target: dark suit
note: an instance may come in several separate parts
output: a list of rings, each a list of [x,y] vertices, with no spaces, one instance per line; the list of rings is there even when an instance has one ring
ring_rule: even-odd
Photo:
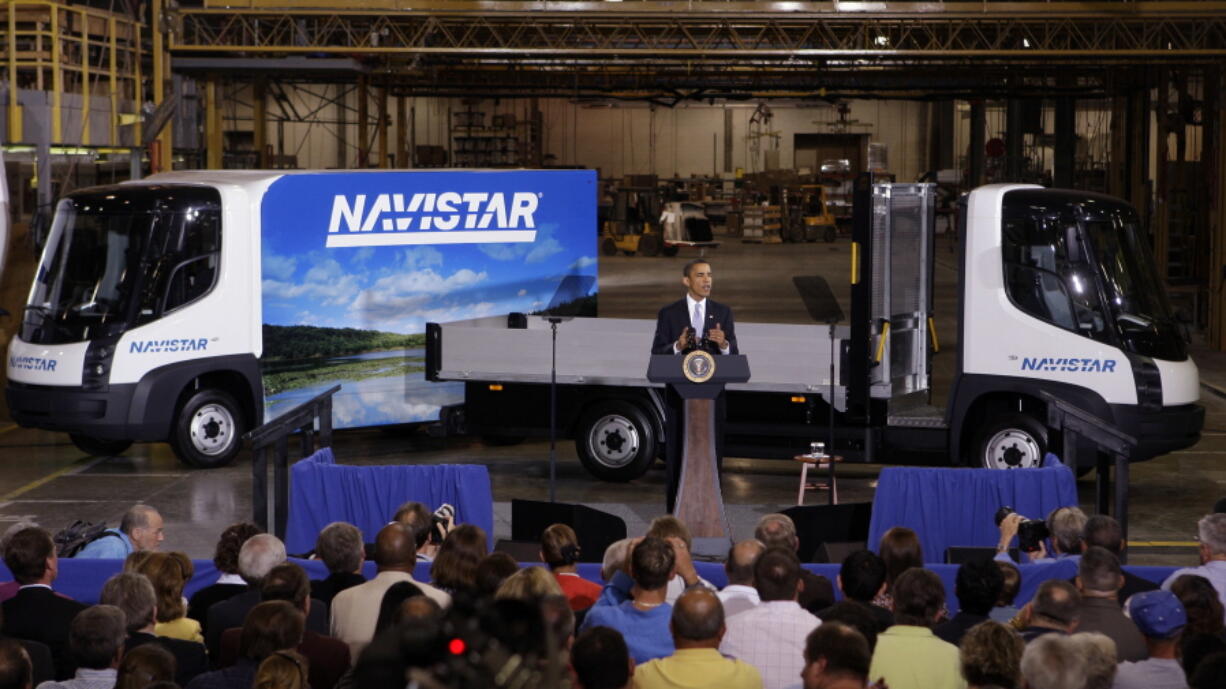
[[[183,688],[195,677],[209,671],[205,648],[201,643],[166,637],[161,637],[141,632],[131,632],[125,642],[125,653],[141,645],[152,643],[160,646],[172,654],[176,662],[175,683]]]
[[[244,584],[227,584],[215,583],[199,590],[190,598],[187,616],[200,622],[203,630],[207,631],[207,624],[208,610],[215,604],[227,600],[236,595],[244,592],[249,588]]]
[[[303,642],[295,649],[308,660],[309,668],[308,682],[311,689],[332,689],[349,668],[351,664],[349,645],[335,638],[318,634],[308,630],[304,633]],[[223,633],[221,643],[220,667],[227,667],[235,663],[239,656],[239,648],[241,637],[241,629],[231,629]]]
[[[665,441],[667,476],[666,510],[670,513],[674,511],[676,494],[679,485],[684,439],[684,401],[670,386],[666,392],[666,418]],[[686,328],[692,328],[688,301],[685,297],[660,309],[652,347],[652,354],[663,355],[673,354],[675,343]],[[738,354],[733,314],[729,307],[707,298],[706,302],[703,332],[690,335],[703,338],[717,323],[725,335],[729,349],[728,354]],[[715,419],[717,429],[722,429],[726,411],[724,394],[716,398]],[[723,432],[717,432],[715,437],[717,463],[722,467],[723,445]],[[704,339],[698,346],[715,355],[722,353],[714,344]]]
[[[348,588],[362,584],[367,580],[360,574],[348,572],[339,573],[332,573],[323,580],[310,580],[310,593],[312,598],[319,600],[330,605],[336,594]],[[312,682],[312,689],[321,689],[315,686]]]
[[[57,594],[49,588],[37,586],[22,588],[14,597],[2,603],[3,626],[0,632],[5,636],[41,642],[50,647],[57,679],[66,679],[74,676],[75,664],[69,655],[68,645],[69,629],[72,619],[88,606]]]
[[[262,601],[261,591],[249,590],[214,605],[209,609],[207,628],[205,635],[206,647],[211,658],[215,664],[220,654],[220,642],[223,631],[236,627],[242,627],[248,612]],[[312,598],[309,614],[306,621],[306,629],[322,634],[329,632],[329,606]]]

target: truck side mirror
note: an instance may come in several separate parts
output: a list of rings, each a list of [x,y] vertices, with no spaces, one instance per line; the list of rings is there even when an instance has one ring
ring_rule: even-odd
[[[1083,263],[1085,260],[1085,253],[1082,246],[1080,234],[1076,224],[1068,224],[1065,229],[1065,249],[1067,258],[1070,263]]]

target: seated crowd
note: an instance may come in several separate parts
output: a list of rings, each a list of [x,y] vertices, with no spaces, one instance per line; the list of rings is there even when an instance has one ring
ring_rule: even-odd
[[[0,689],[400,689],[404,687],[572,687],[576,689],[869,689],[1220,689],[1226,682],[1226,513],[1209,514],[1198,523],[1201,566],[1176,571],[1164,582],[1150,582],[1121,569],[1121,529],[1113,519],[1063,507],[1048,517],[1053,549],[1035,559],[1068,563],[1062,574],[1041,582],[1030,602],[1015,607],[1022,571],[1006,556],[1017,524],[1006,517],[997,559],[973,559],[958,567],[952,598],[938,575],[924,565],[918,536],[906,527],[888,530],[875,552],[860,550],[846,556],[833,583],[801,566],[796,528],[788,516],[773,513],[760,519],[753,538],[733,545],[724,564],[728,584],[721,590],[698,574],[688,527],[672,515],[655,519],[643,536],[613,543],[604,554],[601,584],[579,576],[579,536],[566,524],[553,524],[540,535],[540,566],[523,567],[504,552],[487,553],[487,534],[472,524],[439,524],[425,505],[407,502],[367,545],[359,528],[339,521],[321,530],[313,554],[329,573],[316,581],[288,557],[283,542],[248,523],[231,525],[221,535],[213,558],[220,578],[184,599],[194,564],[182,553],[162,552],[162,519],[153,507],[135,505],[114,532],[85,546],[80,555],[125,558],[123,570],[106,580],[93,607],[72,600],[54,590],[60,563],[51,533],[27,522],[9,529],[0,547],[15,582],[0,585]],[[368,554],[376,569],[369,581],[362,573]],[[419,566],[430,570],[429,582],[414,578]]]

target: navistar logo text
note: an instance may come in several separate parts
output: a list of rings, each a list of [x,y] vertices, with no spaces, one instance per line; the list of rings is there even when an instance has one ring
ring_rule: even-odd
[[[533,242],[536,235],[534,214],[538,206],[539,194],[531,192],[494,193],[478,192],[444,192],[439,193],[335,195],[333,199],[326,246],[333,247],[432,244]]]

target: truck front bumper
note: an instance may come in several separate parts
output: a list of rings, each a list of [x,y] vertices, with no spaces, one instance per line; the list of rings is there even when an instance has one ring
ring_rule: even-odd
[[[1134,405],[1112,405],[1117,427],[1138,439],[1139,443],[1133,452],[1132,461],[1142,461],[1192,446],[1198,442],[1204,424],[1205,408],[1198,404],[1189,404],[1163,408],[1155,412],[1147,412]]]
[[[131,423],[129,414],[137,384],[110,385],[101,390],[88,391],[78,387],[38,386],[9,381],[6,390],[6,399],[12,419],[22,427],[82,434],[102,439],[147,441],[165,439],[166,424]]]

